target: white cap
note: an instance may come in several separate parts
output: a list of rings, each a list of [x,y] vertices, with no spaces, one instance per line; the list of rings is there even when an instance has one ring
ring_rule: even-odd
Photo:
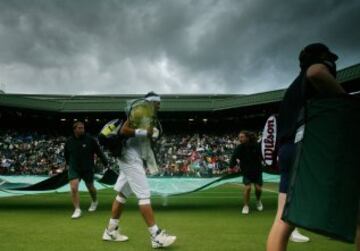
[[[161,100],[160,96],[153,92],[148,93],[145,97],[145,100],[150,101],[160,102]]]

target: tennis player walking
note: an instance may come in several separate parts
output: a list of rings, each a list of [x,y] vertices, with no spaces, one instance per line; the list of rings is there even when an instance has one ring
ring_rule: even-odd
[[[125,203],[130,194],[134,193],[138,200],[139,208],[147,226],[151,236],[151,244],[153,248],[159,248],[169,246],[175,242],[176,236],[168,235],[165,231],[160,229],[156,223],[150,199],[150,189],[145,170],[144,163],[148,160],[143,157],[154,156],[150,146],[151,140],[158,137],[159,131],[153,121],[147,129],[135,127],[131,120],[131,112],[129,112],[128,118],[120,130],[120,133],[128,137],[122,150],[121,156],[118,161],[120,173],[114,188],[118,193],[112,205],[112,215],[107,227],[103,234],[103,240],[114,241],[127,241],[128,237],[120,233],[119,222]],[[144,103],[149,104],[153,110],[153,117],[156,117],[156,114],[160,107],[160,96],[150,91],[145,97]],[[144,121],[151,120],[151,116],[140,119]],[[142,111],[135,111],[135,116],[139,116]],[[149,115],[145,111],[144,117]]]

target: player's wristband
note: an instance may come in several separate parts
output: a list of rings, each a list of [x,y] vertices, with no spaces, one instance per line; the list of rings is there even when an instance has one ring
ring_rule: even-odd
[[[141,129],[135,129],[135,137],[146,137],[148,133],[147,130]]]
[[[154,126],[153,131],[152,138],[155,139],[157,139],[159,137],[159,133],[160,133],[158,129],[155,127]]]

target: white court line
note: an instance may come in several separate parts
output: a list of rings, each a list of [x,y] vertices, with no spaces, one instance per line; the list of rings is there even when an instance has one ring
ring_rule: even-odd
[[[220,196],[222,197],[208,196],[184,196],[180,195],[174,196],[170,195],[168,196],[156,195],[152,196],[152,198],[163,199],[171,199],[175,198],[190,199],[235,199],[242,199],[242,193],[232,192],[201,192],[201,191],[198,193],[205,194],[238,194],[238,196]],[[270,189],[264,189],[264,188],[261,190],[274,194],[278,194],[278,192]],[[244,185],[242,184],[238,184],[234,183],[233,185],[244,187]],[[261,196],[264,197],[264,196],[265,195]]]
[[[152,199],[165,199],[169,200],[180,199],[190,199],[188,200],[195,199],[197,200],[202,199],[212,199],[210,200],[219,199],[238,199],[242,201],[243,199],[241,195],[237,196],[232,196],[216,197],[212,196],[206,197],[183,197],[185,196],[178,197],[180,196],[174,197],[156,197],[152,197]],[[263,199],[263,196],[262,197]]]
[[[235,192],[205,192],[199,191],[200,193],[205,194],[217,194],[226,193],[224,194],[229,193],[237,193]],[[272,189],[267,189],[263,187],[262,190],[267,192],[274,193],[278,194],[278,191],[270,190]],[[229,183],[232,185],[243,187],[245,186],[243,184],[235,183]]]

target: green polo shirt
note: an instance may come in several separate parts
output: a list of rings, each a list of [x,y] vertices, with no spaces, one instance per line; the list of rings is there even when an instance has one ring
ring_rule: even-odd
[[[101,158],[102,161],[105,166],[109,163],[108,162],[105,156],[101,150],[98,144],[94,138],[86,134],[78,138],[71,136],[66,142],[64,152],[66,164],[69,166],[69,179],[77,178],[81,178],[82,174],[86,174],[87,177],[94,172],[94,154]]]

